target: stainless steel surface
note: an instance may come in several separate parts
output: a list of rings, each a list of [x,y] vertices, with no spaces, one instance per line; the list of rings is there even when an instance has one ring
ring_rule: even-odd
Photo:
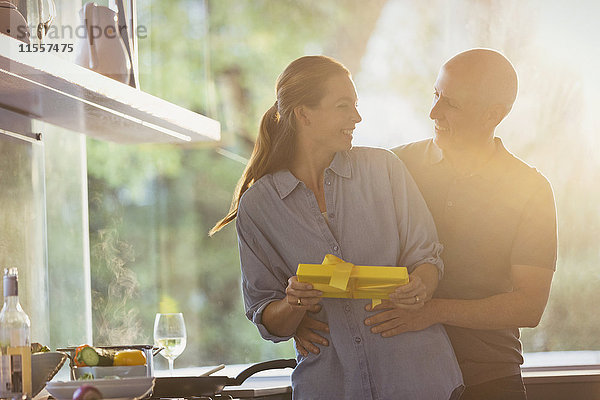
[[[116,351],[129,349],[142,350],[146,358],[146,376],[154,376],[153,357],[154,352],[157,348],[151,345],[124,345],[120,346],[93,346],[99,349],[114,350]],[[57,351],[65,352],[69,356],[71,369],[70,374],[71,379],[75,380],[74,368],[75,366],[73,360],[75,353],[76,347],[68,347],[64,348],[57,349]]]

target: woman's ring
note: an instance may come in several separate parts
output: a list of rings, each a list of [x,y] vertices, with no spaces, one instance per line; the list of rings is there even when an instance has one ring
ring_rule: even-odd
[[[415,304],[419,303],[420,301],[420,299],[418,295],[415,295]]]
[[[298,306],[302,306],[301,298],[298,298],[297,300],[297,304]]]

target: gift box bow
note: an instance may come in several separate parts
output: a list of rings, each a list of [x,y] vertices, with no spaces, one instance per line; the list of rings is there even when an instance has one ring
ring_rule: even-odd
[[[328,253],[321,264],[299,264],[296,275],[299,281],[311,283],[315,289],[323,292],[323,297],[344,298],[370,298],[374,307],[384,299],[399,286],[407,284],[409,280],[408,270],[404,267],[357,266]]]

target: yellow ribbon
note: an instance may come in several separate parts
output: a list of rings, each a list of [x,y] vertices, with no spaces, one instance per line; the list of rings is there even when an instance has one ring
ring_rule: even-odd
[[[330,254],[327,254],[322,264],[325,265],[334,265],[334,270],[330,279],[329,286],[346,291],[347,287],[352,270],[354,266],[353,264],[346,262],[335,256]]]
[[[399,285],[393,284],[363,285],[356,285],[350,288],[348,286],[350,279],[350,277],[354,264],[345,261],[331,254],[327,254],[322,263],[324,265],[333,265],[334,269],[330,279],[329,284],[322,284],[316,283],[312,285],[316,290],[335,292],[339,291],[341,293],[350,291],[351,292],[359,291],[366,292],[370,291],[374,292],[382,290],[396,287]],[[382,303],[382,300],[378,298],[372,298],[372,308]]]

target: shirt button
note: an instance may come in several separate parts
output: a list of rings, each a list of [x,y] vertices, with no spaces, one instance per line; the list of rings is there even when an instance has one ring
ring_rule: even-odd
[[[448,201],[447,204],[448,207],[453,207],[454,205],[455,204],[451,201]]]
[[[361,338],[359,337],[355,337],[354,340],[356,343],[360,343],[361,342]]]
[[[331,181],[327,181],[326,183],[327,185],[331,185]]]
[[[338,251],[338,246],[337,245],[333,247],[334,252],[335,251]]]

